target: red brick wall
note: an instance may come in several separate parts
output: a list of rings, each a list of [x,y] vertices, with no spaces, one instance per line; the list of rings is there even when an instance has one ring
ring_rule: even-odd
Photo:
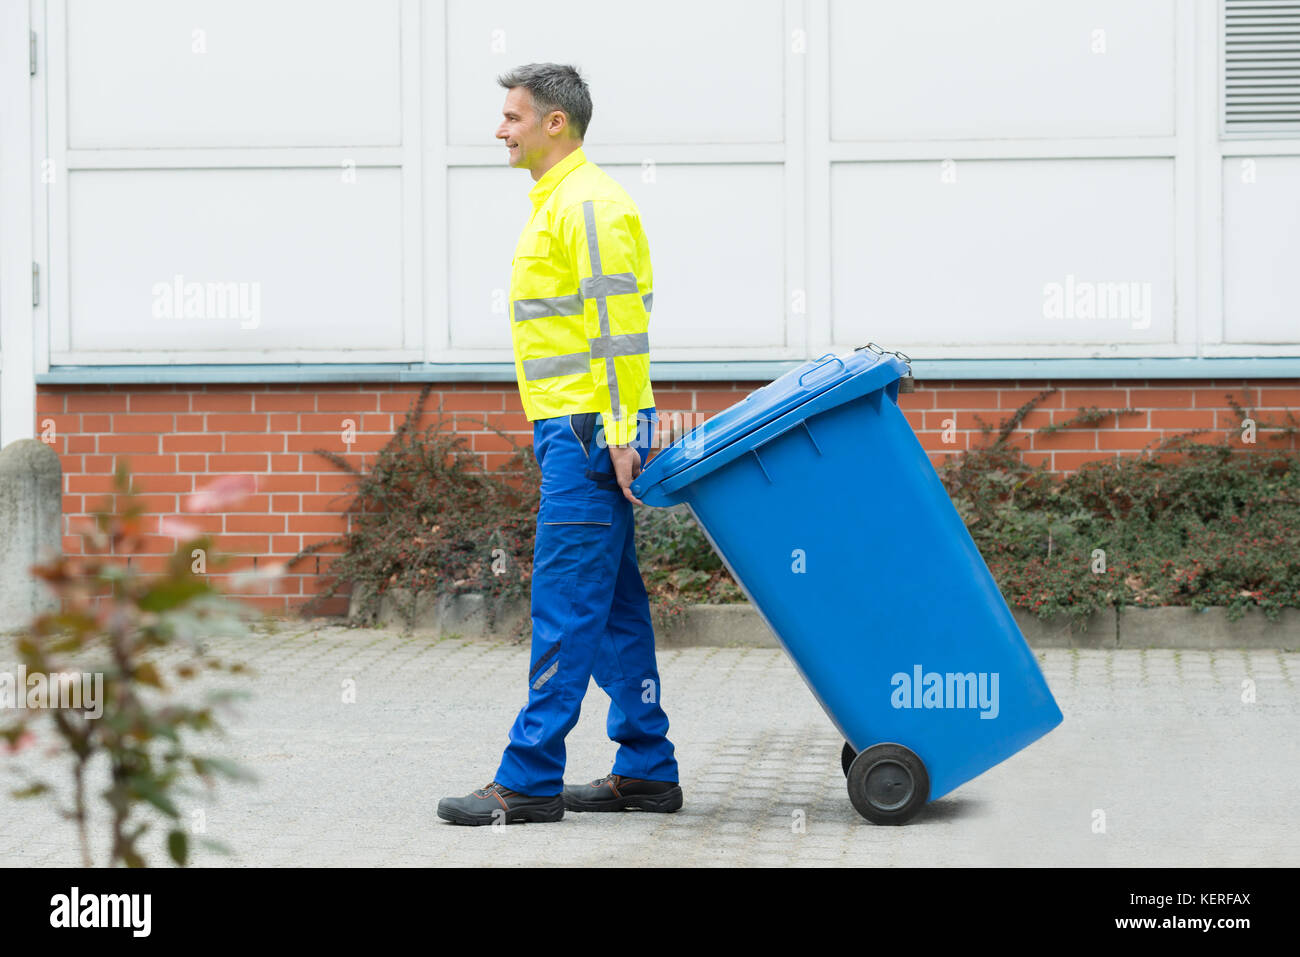
[[[38,389],[36,435],[47,439],[60,455],[64,474],[65,552],[80,553],[82,543],[73,523],[104,501],[118,457],[128,460],[156,529],[158,518],[180,515],[214,535],[221,550],[243,556],[230,570],[265,566],[343,532],[348,477],[312,450],[326,447],[363,469],[388,440],[420,389],[420,385],[43,386]],[[1300,380],[1069,381],[1050,382],[1057,389],[1022,424],[1029,430],[1076,415],[1079,408],[1133,408],[1137,412],[1063,434],[1037,437],[1022,429],[1014,438],[1028,460],[1065,473],[1090,460],[1134,453],[1165,436],[1201,427],[1217,430],[1205,438],[1215,442],[1238,421],[1226,397],[1230,395],[1260,421],[1283,421],[1286,409],[1300,410]],[[935,464],[980,442],[978,417],[994,426],[1050,383],[980,380],[920,382],[915,392],[901,396],[901,408]],[[526,446],[532,433],[513,383],[448,383],[431,394],[427,410],[441,407],[489,468],[508,460],[510,444],[485,427],[488,420]],[[663,382],[654,387],[663,430],[679,412],[688,426],[733,404],[762,382]],[[236,594],[272,613],[285,614],[321,590],[329,556],[301,562],[260,594]],[[195,515],[181,512],[184,496],[221,474],[257,473],[260,490],[224,514]],[[147,540],[147,554],[132,560],[147,569],[159,567],[176,543],[157,534]],[[1280,445],[1261,432],[1255,448],[1298,448],[1295,437]],[[320,610],[327,615],[344,613],[347,599],[337,598]],[[356,425],[351,449],[342,440],[347,418]],[[945,442],[945,427],[955,441]]]

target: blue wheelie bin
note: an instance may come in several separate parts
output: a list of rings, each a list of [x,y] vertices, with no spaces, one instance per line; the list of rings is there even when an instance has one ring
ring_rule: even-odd
[[[827,355],[796,368],[700,425],[653,458],[631,488],[648,506],[686,504],[732,575],[769,626],[846,742],[843,755],[850,799],[859,813],[876,824],[902,824],[922,808],[1036,741],[1062,721],[1062,714],[998,587],[933,467],[897,404],[900,381],[911,372],[905,360],[872,344],[844,355]]]

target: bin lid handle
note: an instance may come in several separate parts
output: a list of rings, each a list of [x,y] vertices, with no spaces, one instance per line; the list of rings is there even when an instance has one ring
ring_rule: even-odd
[[[804,378],[820,369],[831,361],[839,363],[841,370],[846,370],[847,368],[843,361],[836,355],[829,353],[817,360],[818,364],[807,370],[799,376],[797,381],[798,385],[802,387],[804,383]]]

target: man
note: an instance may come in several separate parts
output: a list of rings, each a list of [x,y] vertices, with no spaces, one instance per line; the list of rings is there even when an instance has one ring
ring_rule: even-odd
[[[526,417],[534,423],[534,447],[542,477],[531,592],[532,636],[527,703],[518,714],[494,781],[466,796],[439,801],[438,816],[457,824],[559,821],[565,811],[678,810],[683,802],[666,716],[662,709],[648,600],[635,555],[631,484],[645,462],[656,412],[649,379],[648,321],[653,289],[650,256],[636,205],[618,183],[586,159],[581,147],[592,111],[587,85],[572,66],[530,63],[498,79],[508,92],[496,137],[506,143],[511,166],[532,172],[532,215],[517,244],[511,280],[511,324],[518,384]],[[576,722],[591,676],[611,697],[606,730],[620,746],[610,775],[578,787],[564,788],[565,738]]]

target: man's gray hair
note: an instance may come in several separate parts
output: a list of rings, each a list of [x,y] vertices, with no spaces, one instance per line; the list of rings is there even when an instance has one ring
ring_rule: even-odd
[[[529,90],[540,118],[553,111],[560,110],[566,114],[579,139],[584,138],[592,113],[592,103],[587,85],[574,66],[551,63],[534,63],[519,67],[499,77],[498,84],[507,89],[523,87]]]

